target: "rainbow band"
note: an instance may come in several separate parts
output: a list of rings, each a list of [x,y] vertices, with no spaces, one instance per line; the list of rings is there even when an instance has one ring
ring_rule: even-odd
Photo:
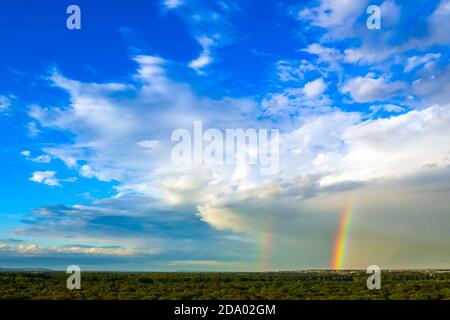
[[[337,235],[334,248],[333,254],[332,265],[332,269],[339,270],[343,268],[345,256],[346,256],[346,250],[349,233],[353,212],[352,206],[349,206],[343,213],[341,218]]]
[[[270,271],[270,262],[272,254],[273,238],[270,228],[267,228],[270,230],[268,230],[261,235],[261,239],[260,270],[262,272],[266,272]]]
[[[260,238],[258,242],[259,248],[259,272],[266,272],[270,271],[271,267],[272,252],[274,244],[273,243],[273,224],[272,219],[268,218],[265,222],[264,230],[259,234]]]

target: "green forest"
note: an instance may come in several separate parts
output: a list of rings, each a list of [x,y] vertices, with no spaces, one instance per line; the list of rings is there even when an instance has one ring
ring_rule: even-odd
[[[226,299],[230,300],[249,299],[255,300],[354,299],[387,299],[391,300],[418,299],[450,299],[450,271],[385,271],[381,274],[381,290],[368,290],[366,286],[367,274],[361,271],[312,271],[261,273],[133,273],[85,272],[81,274],[81,290],[69,290],[66,286],[66,280],[70,275],[63,272],[30,272],[2,271],[0,275],[0,299],[5,300],[85,300],[159,300],[189,300],[204,299],[219,300]]]

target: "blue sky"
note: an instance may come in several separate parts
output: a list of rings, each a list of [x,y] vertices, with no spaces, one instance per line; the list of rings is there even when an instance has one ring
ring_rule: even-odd
[[[175,0],[131,1],[19,1],[0,3],[0,117],[2,178],[0,182],[0,267],[43,267],[59,269],[75,264],[89,270],[195,270],[258,271],[329,267],[340,215],[349,204],[354,208],[354,220],[344,266],[361,269],[373,264],[388,268],[448,268],[450,241],[449,185],[450,151],[449,56],[450,2],[446,0],[398,0],[224,1]],[[199,119],[207,127],[221,130],[259,128],[280,130],[280,172],[271,176],[259,176],[253,167],[175,165],[170,161],[171,133],[178,128],[191,129]],[[81,8],[81,30],[68,30],[66,8],[73,3]],[[368,5],[378,5],[381,10],[381,30],[369,30],[366,25]]]

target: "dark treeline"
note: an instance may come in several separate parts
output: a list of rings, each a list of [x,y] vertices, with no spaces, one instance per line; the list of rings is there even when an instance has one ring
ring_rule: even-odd
[[[0,273],[0,299],[50,299],[54,300],[69,299],[152,299],[184,299],[188,300],[199,299],[262,299],[266,300],[303,299],[450,299],[450,272],[391,271],[382,273],[381,290],[368,290],[366,286],[367,274],[363,272],[326,272],[252,273],[104,273],[86,272],[81,275],[81,290],[67,290],[66,281],[69,275],[63,272],[18,272],[6,271]]]

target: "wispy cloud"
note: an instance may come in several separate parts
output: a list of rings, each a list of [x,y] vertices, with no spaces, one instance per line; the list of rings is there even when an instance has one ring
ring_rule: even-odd
[[[164,0],[163,2],[164,6],[165,6],[169,9],[174,9],[178,7],[184,3],[184,1],[182,0]]]
[[[11,106],[11,102],[9,98],[5,96],[0,95],[0,114],[6,112]]]
[[[195,70],[200,74],[205,74],[202,70],[203,68],[213,62],[213,59],[211,55],[211,51],[210,48],[215,44],[215,40],[206,36],[203,36],[198,39],[198,41],[202,47],[202,51],[199,57],[189,63],[189,67]]]
[[[102,255],[111,256],[126,256],[149,255],[154,255],[158,253],[158,250],[152,248],[144,249],[113,247],[100,247],[81,245],[70,245],[50,246],[46,246],[34,244],[29,244],[21,243],[17,245],[13,245],[9,243],[0,243],[0,254],[4,253],[15,254],[26,256],[46,256],[51,255],[55,256],[62,255],[83,255],[104,256]]]

